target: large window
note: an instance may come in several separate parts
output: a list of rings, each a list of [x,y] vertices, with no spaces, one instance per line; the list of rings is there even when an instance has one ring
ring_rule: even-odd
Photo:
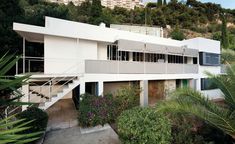
[[[183,56],[169,55],[168,56],[168,63],[176,63],[183,64],[183,60],[184,62],[183,57]]]
[[[144,60],[144,56],[143,53],[139,52],[133,52],[133,61],[143,61]]]
[[[107,48],[107,59],[110,60],[116,60],[129,61],[129,52],[123,51],[118,51],[118,49],[117,45],[108,45]]]
[[[210,80],[212,79],[206,78],[202,78],[201,81],[201,90],[208,90],[217,89],[217,86]]]
[[[209,53],[200,52],[199,56],[200,58],[200,65],[212,66],[216,66],[220,65],[220,56],[219,54]]]
[[[163,54],[157,54],[149,53],[145,53],[145,61],[148,62],[165,62],[165,55]]]

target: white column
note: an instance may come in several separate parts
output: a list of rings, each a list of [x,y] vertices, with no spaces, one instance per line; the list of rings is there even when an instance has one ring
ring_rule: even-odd
[[[22,88],[21,86],[23,95],[21,98],[21,102],[30,102],[29,91],[29,84],[25,84],[27,85],[23,85]],[[28,106],[29,105],[23,105],[22,107],[22,111],[26,110]]]
[[[129,61],[133,61],[133,52],[129,52]]]
[[[140,87],[141,91],[140,94],[140,105],[143,106],[148,106],[148,80],[143,80],[141,81],[140,82]]]
[[[85,94],[85,82],[83,78],[81,78],[80,81],[80,95],[83,94]]]
[[[98,96],[103,96],[103,81],[99,81],[98,84]]]
[[[25,37],[23,37],[23,75],[25,72]]]

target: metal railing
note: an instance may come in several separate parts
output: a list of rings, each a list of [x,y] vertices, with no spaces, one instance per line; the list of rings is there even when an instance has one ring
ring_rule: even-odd
[[[25,73],[40,72],[44,72],[44,57],[20,57],[19,61],[16,62],[16,74]]]
[[[78,78],[83,76],[82,74],[68,75],[69,72],[73,70],[73,68],[78,64],[76,64],[70,67],[59,75],[56,76],[51,78],[47,81],[41,85],[39,85],[33,82],[32,84],[36,85],[36,88],[30,91],[28,96],[28,100],[29,102],[33,102],[32,98],[34,93],[37,97],[39,96],[39,97],[41,96],[39,103],[45,102],[45,100],[49,100],[50,101],[53,95],[56,95],[61,88],[62,88],[70,82]],[[45,88],[48,87],[46,92]],[[61,82],[63,84],[58,84]],[[56,87],[57,86],[59,87]]]

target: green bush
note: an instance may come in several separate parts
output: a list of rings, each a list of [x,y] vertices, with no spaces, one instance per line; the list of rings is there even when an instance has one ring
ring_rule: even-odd
[[[127,86],[129,87],[124,87],[117,91],[117,94],[114,96],[110,94],[111,95],[105,95],[104,97],[98,96],[94,96],[89,94],[85,94],[80,96],[79,113],[78,119],[79,123],[80,126],[85,127],[90,127],[99,125],[103,125],[107,123],[111,123],[115,122],[117,118],[124,110],[132,108],[139,105],[139,88],[130,86],[132,87]]]
[[[29,133],[41,131],[45,131],[47,127],[48,119],[48,114],[44,111],[36,107],[31,107],[26,110],[18,114],[17,117],[19,119],[27,119],[25,120],[29,121],[33,120],[33,122],[28,125],[31,127],[31,128],[23,132],[25,133]]]
[[[123,111],[134,107],[139,106],[139,100],[140,102],[139,98],[140,90],[137,86],[129,86],[125,87],[122,87],[119,91],[118,89],[116,96],[115,94],[114,100],[117,105],[117,109],[116,110],[118,115],[120,115]]]
[[[135,107],[135,108],[128,110],[124,111],[120,116],[117,121],[118,133],[120,138],[124,144],[169,144],[171,141],[171,128],[170,121],[165,117],[161,114],[157,113],[156,112],[155,110],[151,108],[147,108]]]
[[[172,32],[171,30],[170,37],[173,39],[178,40],[182,40],[186,39],[186,37],[183,31],[181,30],[177,27],[175,29],[174,28]]]
[[[89,94],[85,94],[80,96],[79,113],[78,119],[79,123],[80,126],[84,127],[88,127],[100,125],[104,125],[104,124],[113,122],[115,120],[116,110],[115,112],[116,105],[113,100],[113,98],[111,95],[102,97],[100,96],[94,96]]]
[[[172,125],[172,143],[177,144],[202,144],[206,143],[203,138],[202,136],[197,133],[197,129],[195,125],[198,123],[198,126],[201,121],[197,119],[194,117],[189,117],[191,116],[185,117],[179,114],[171,114],[169,115],[168,115],[171,121]]]

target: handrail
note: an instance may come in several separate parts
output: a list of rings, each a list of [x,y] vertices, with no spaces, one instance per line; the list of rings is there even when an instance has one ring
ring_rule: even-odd
[[[62,73],[62,74],[56,76],[51,79],[43,84],[39,87],[38,88],[33,90],[34,91],[29,92],[29,98],[30,98],[30,94],[34,93],[32,92],[37,92],[37,90],[40,90],[41,92],[42,87],[46,85],[51,83],[52,81],[57,79],[61,77],[62,76],[64,76],[60,79],[58,81],[56,84],[61,81],[65,79],[65,78],[69,76],[65,76],[62,75],[68,75],[65,73],[71,70],[71,68],[72,68],[76,66],[77,64],[76,62],[76,64],[72,66],[63,72]],[[75,76],[73,77],[78,77],[79,75],[79,74]],[[28,100],[30,101],[30,99]]]
[[[73,77],[65,82],[66,83],[62,83],[64,84],[60,86],[51,92],[52,93],[55,91],[57,91],[62,87],[68,83],[69,83],[69,81],[73,80],[78,76],[75,76]]]

